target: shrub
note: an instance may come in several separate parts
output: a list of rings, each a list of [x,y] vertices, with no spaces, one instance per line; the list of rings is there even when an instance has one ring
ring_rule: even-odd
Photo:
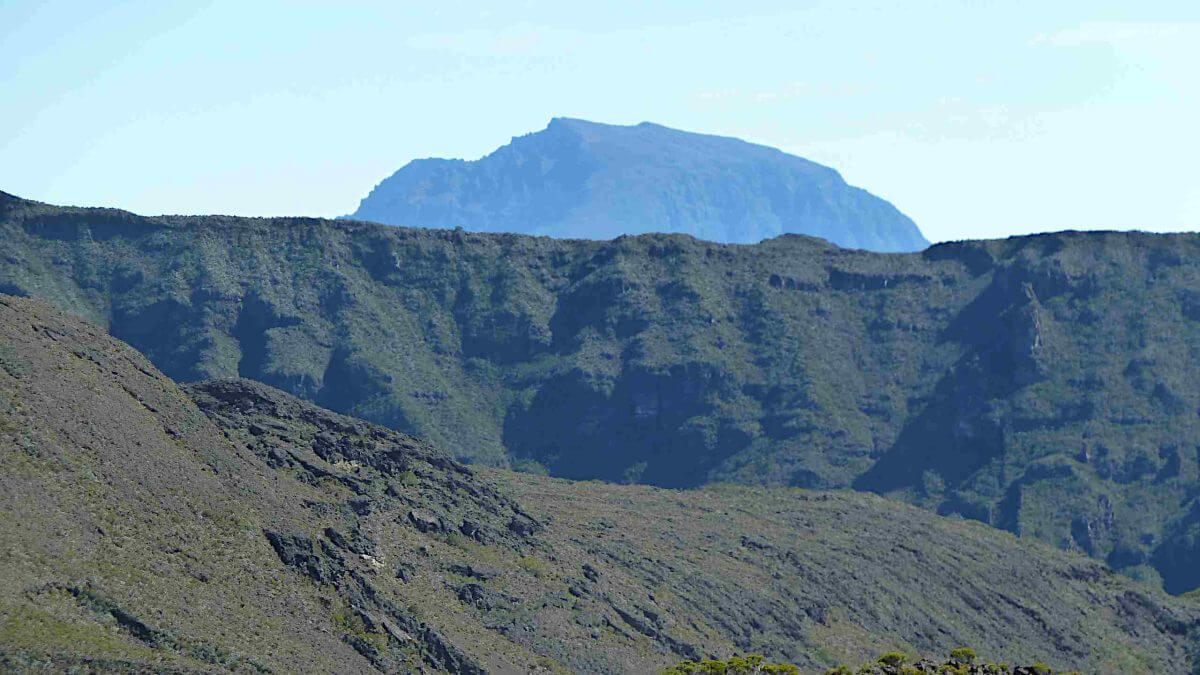
[[[698,671],[699,664],[690,660],[685,660],[675,665],[661,670],[659,675],[692,675]]]
[[[973,664],[977,657],[977,654],[975,650],[969,647],[961,647],[950,651],[950,660],[967,664]]]
[[[978,656],[973,649],[964,647],[953,650],[947,660],[939,665],[926,662],[908,664],[910,657],[901,651],[891,651],[884,654],[875,661],[863,665],[856,671],[842,664],[826,669],[824,675],[879,675],[883,673],[894,673],[898,675],[919,675],[935,672],[941,675],[970,675],[974,673],[989,675],[1007,675],[1013,671],[1006,663],[976,663]],[[735,656],[727,660],[683,661],[676,665],[660,671],[660,675],[799,675],[800,671],[795,665],[780,663],[770,663],[760,655]],[[1042,662],[1024,668],[1021,672],[1031,672],[1040,675],[1055,675],[1055,671]],[[1065,672],[1057,675],[1079,675]]]
[[[535,577],[540,579],[549,575],[551,571],[550,567],[547,563],[533,555],[521,557],[518,561],[518,565],[523,569]],[[702,673],[707,671],[698,671]]]
[[[698,663],[690,660],[686,660],[660,671],[661,675],[799,675],[799,668],[795,665],[783,663],[770,663],[761,655],[752,654],[744,656],[734,656],[726,660],[705,660]]]

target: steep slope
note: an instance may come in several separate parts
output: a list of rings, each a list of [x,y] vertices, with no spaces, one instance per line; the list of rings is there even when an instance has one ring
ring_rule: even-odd
[[[260,380],[318,404],[429,438],[462,459],[559,475],[686,487],[722,480],[807,487],[859,487],[1085,552],[1177,593],[1199,585],[1200,483],[1200,236],[1073,232],[935,246],[921,254],[885,255],[841,250],[809,237],[784,237],[753,246],[718,246],[675,234],[590,242],[414,229],[312,219],[144,218],[113,210],[67,209],[10,199],[0,202],[0,289],[42,297],[106,326],[179,381],[238,376]]]
[[[789,232],[817,236],[845,247],[882,251],[914,251],[929,246],[913,222],[887,202],[845,182],[835,170],[767,147],[729,138],[689,133],[647,123],[631,126],[617,126],[557,117],[542,131],[519,137],[478,161],[427,159],[411,162],[375,187],[351,217],[403,226],[462,228],[473,231],[506,232],[584,239],[611,239],[622,235],[656,232],[689,234],[705,240],[729,243],[753,243]]]
[[[251,444],[235,444],[191,400],[138,353],[89,324],[30,301],[0,295],[0,627],[0,663],[8,670],[158,671],[361,672],[372,669],[429,668],[481,673],[481,666],[411,610],[399,608],[373,583],[377,562],[349,552],[334,533],[357,521],[344,497],[357,485],[351,476],[304,467],[303,453],[322,452],[322,445],[283,449],[290,462]],[[344,444],[334,435],[332,451],[350,453],[367,446],[390,465],[423,472],[416,502],[445,501],[444,491],[464,469],[430,448],[393,432],[370,432],[363,423],[342,419],[335,430],[365,433]],[[497,518],[512,506],[494,494],[476,493],[468,500]],[[290,565],[320,582],[308,584]],[[327,538],[315,544],[311,533],[325,531]],[[504,654],[495,654],[491,662],[505,667]],[[368,624],[384,631],[366,634]],[[275,426],[296,422],[284,417]]]
[[[461,466],[419,440],[311,406],[263,385],[243,380],[210,381],[179,389],[130,348],[37,302],[0,296],[0,662],[6,670],[79,668],[170,672],[214,670],[336,672],[439,670],[454,672],[647,672],[673,661],[754,649],[813,668],[866,658],[884,645],[933,654],[970,643],[984,653],[1107,672],[1196,672],[1200,606],[1139,587],[1088,559],[869,495],[728,487],[695,492],[571,482]]]

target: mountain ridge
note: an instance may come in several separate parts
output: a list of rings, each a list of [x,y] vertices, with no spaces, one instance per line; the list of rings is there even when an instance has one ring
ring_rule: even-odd
[[[80,669],[125,672],[560,672],[646,673],[681,659],[760,651],[819,673],[834,663],[872,658],[884,647],[939,654],[968,642],[985,654],[1099,671],[1195,672],[1200,605],[1139,586],[1086,558],[871,495],[729,486],[686,492],[555,479],[463,466],[427,442],[319,408],[261,383],[231,378],[176,386],[139,353],[90,324],[39,301],[0,295],[0,562],[0,666],[15,672]]]
[[[181,382],[234,375],[260,380],[322,405],[426,437],[463,459],[566,477],[693,487],[716,481],[829,488],[858,487],[1091,554],[1130,574],[1180,594],[1200,585],[1199,451],[1200,376],[1193,346],[1200,343],[1200,236],[1182,234],[1064,233],[938,245],[918,254],[880,254],[843,250],[816,239],[786,236],[750,246],[709,244],[684,235],[642,235],[601,242],[391,227],[355,221],[139,216],[19,202],[0,213],[0,291],[41,297],[103,324]]]
[[[881,250],[919,250],[929,245],[912,222],[887,202],[859,188],[848,186],[836,170],[773,148],[733,138],[690,133],[647,122],[625,127],[569,118],[554,118],[544,130],[513,138],[511,142],[478,160],[426,158],[412,161],[376,186],[350,218],[407,226],[463,227],[469,230],[548,235],[566,239],[611,239],[627,233],[678,232],[722,243],[752,243],[791,231],[818,236],[840,245]]]

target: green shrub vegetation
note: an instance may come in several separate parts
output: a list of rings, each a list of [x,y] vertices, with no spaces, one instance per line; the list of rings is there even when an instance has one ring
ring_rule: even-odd
[[[946,675],[1005,675],[1015,672],[1007,663],[995,662],[977,663],[978,656],[974,648],[962,647],[951,651],[947,660],[938,664],[925,658],[911,663],[909,655],[899,651],[888,651],[871,663],[864,664],[855,670],[846,665],[838,665],[824,671],[824,675],[923,675],[927,674]],[[785,663],[770,663],[761,655],[734,656],[727,660],[684,661],[660,671],[660,675],[714,675],[799,674],[799,666]],[[1056,675],[1056,670],[1039,661],[1018,671],[1040,675]],[[1062,670],[1058,675],[1079,675]]]
[[[733,656],[726,660],[704,660],[697,662],[686,660],[660,671],[661,675],[799,675],[799,667],[790,664],[769,662],[761,655],[752,654],[744,656]]]
[[[918,254],[888,255],[842,250],[816,239],[788,235],[751,246],[724,246],[679,235],[647,235],[607,241],[581,241],[381,226],[344,220],[141,217],[115,210],[62,208],[0,197],[0,289],[36,296],[107,326],[176,380],[242,376],[279,386],[302,398],[427,438],[465,459],[568,478],[692,487],[719,481],[874,491],[1096,556],[1177,594],[1200,586],[1196,498],[1200,459],[1187,439],[1200,437],[1200,361],[1189,356],[1200,341],[1200,236],[1064,232],[1003,240],[942,243]],[[19,361],[0,354],[0,373]]]
[[[950,654],[950,660],[966,664],[973,664],[978,655],[975,650],[969,647],[963,647],[952,650]]]
[[[862,673],[936,672],[910,647],[949,631],[987,657],[1019,644],[1022,663],[1040,654],[1058,656],[1065,635],[1087,672],[1188,673],[1196,670],[1200,605],[1149,591],[1092,561],[893,501],[852,491],[817,491],[737,486],[681,491],[562,480],[458,464],[427,442],[325,410],[249,379],[210,380],[179,387],[128,346],[40,301],[0,295],[0,339],[29,369],[18,376],[0,367],[0,401],[21,401],[22,434],[0,438],[0,672],[125,672],[265,668],[273,672],[552,671],[555,662],[571,672],[654,672],[685,647],[718,661],[693,668],[767,671],[768,662],[729,654],[766,653],[772,670],[820,672],[842,659],[902,648],[913,656],[896,668],[870,659]],[[419,489],[398,484],[404,470],[418,476]]]

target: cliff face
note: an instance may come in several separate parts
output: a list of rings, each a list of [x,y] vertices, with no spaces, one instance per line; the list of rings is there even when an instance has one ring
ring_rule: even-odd
[[[92,325],[35,301],[0,295],[0,664],[6,672],[76,670],[126,672],[561,672],[646,673],[684,658],[760,651],[817,672],[837,662],[863,662],[885,645],[915,653],[942,653],[962,643],[1012,659],[1096,672],[1189,672],[1200,655],[1200,607],[1123,579],[1095,561],[871,495],[732,486],[687,492],[567,481],[463,466],[424,441],[311,405],[247,379],[207,381],[179,388],[139,354]]]
[[[1111,565],[1181,592],[1196,585],[1195,509],[1200,481],[1200,374],[1195,347],[1200,341],[1200,236],[1072,233],[934,246],[921,254],[887,255],[841,250],[809,237],[782,237],[754,246],[721,246],[678,235],[652,235],[597,242],[386,227],[362,223],[305,219],[143,218],[111,210],[67,209],[8,199],[0,216],[0,289],[44,298],[104,325],[180,381],[235,376],[257,379],[318,404],[429,438],[462,459],[559,475],[686,487],[717,481],[873,490],[946,514],[957,514],[1108,560]]]
[[[625,234],[684,233],[715,242],[752,243],[789,233],[817,236],[844,247],[883,251],[916,251],[929,245],[913,222],[889,203],[857,187],[849,186],[834,169],[766,147],[730,138],[688,133],[648,123],[632,126],[617,126],[557,117],[545,130],[513,139],[511,143],[477,161],[426,159],[409,163],[375,187],[351,217],[395,225],[531,234],[576,239],[611,239]]]

